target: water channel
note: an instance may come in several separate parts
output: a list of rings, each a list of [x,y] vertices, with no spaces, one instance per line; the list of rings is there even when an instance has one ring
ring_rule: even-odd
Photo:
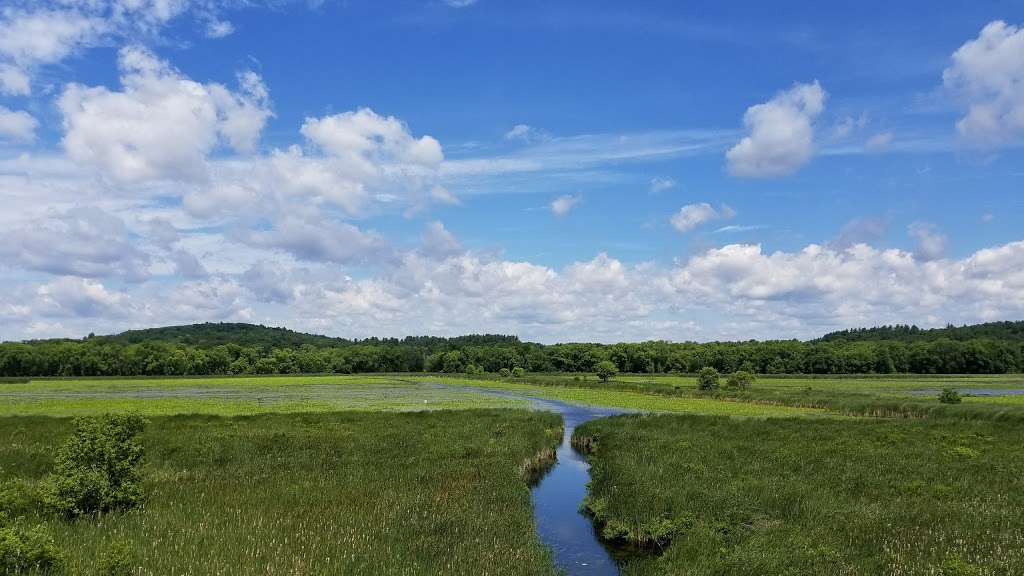
[[[562,415],[565,427],[563,439],[556,452],[557,462],[532,490],[535,520],[539,538],[554,551],[556,565],[568,576],[585,575],[600,576],[619,575],[619,570],[613,558],[597,537],[591,520],[579,511],[586,493],[589,480],[589,463],[571,445],[572,433],[576,426],[594,419],[631,412],[615,408],[578,406],[552,400],[481,389],[458,386],[458,388],[529,401],[538,409],[553,411]],[[437,386],[449,387],[441,384],[430,383]]]

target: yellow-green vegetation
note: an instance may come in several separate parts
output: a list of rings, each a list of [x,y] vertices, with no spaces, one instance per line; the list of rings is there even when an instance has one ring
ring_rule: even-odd
[[[119,566],[135,566],[133,574],[390,574],[554,574],[549,555],[535,536],[528,485],[520,477],[522,464],[557,445],[561,419],[555,414],[517,410],[470,410],[462,411],[403,413],[270,414],[229,418],[213,416],[153,417],[140,437],[148,464],[144,507],[70,521],[42,509],[32,491],[53,468],[56,450],[73,430],[68,419],[14,416],[0,419],[0,479],[9,513],[26,516],[19,526],[43,526],[63,553],[67,573],[94,574]]]
[[[202,414],[235,415],[266,413],[332,412],[342,410],[374,410],[397,411],[524,406],[523,402],[465,390],[450,390],[380,377],[339,376],[300,376],[102,380],[98,379],[35,380],[29,382],[0,384],[0,414],[64,416],[96,415],[105,413],[130,411],[147,416],[179,414]]]
[[[823,415],[823,410],[776,405],[750,403],[725,399],[682,397],[612,389],[586,388],[568,385],[564,386],[536,385],[506,381],[484,380],[437,377],[430,377],[428,381],[457,386],[466,386],[564,402],[578,404],[613,407],[643,411],[747,417],[785,417]]]
[[[746,419],[669,415],[633,415],[593,421],[576,428],[574,442],[590,452],[592,482],[587,503],[607,538],[649,546],[661,555],[636,556],[624,565],[624,576],[657,574],[730,575],[798,574],[1024,574],[1024,429],[1013,423],[977,421],[862,419]]]

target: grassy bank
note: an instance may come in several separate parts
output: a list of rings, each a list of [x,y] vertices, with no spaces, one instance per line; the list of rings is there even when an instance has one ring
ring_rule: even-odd
[[[557,444],[561,418],[549,413],[506,410],[471,410],[401,414],[363,413],[257,415],[248,417],[182,416],[153,418],[143,437],[151,472],[145,507],[131,512],[69,522],[28,509],[30,523],[44,522],[67,553],[71,574],[92,574],[114,541],[127,541],[139,574],[554,574],[548,554],[536,538],[528,487],[520,475],[526,462]],[[14,416],[0,419],[0,481],[23,477],[35,482],[50,470],[55,448],[72,429],[68,419]]]
[[[623,567],[625,576],[684,573],[696,575],[831,574],[1024,574],[1024,429],[1008,423],[922,420],[771,419],[767,420],[661,415],[619,417],[586,423],[575,430],[576,441],[591,449],[592,481],[589,502],[607,536],[624,542],[633,541],[664,551],[662,555],[634,559]]]

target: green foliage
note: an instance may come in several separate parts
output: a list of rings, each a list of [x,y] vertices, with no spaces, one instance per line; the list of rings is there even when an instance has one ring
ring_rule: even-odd
[[[42,485],[43,500],[47,507],[67,517],[72,517],[134,507],[143,500],[143,448],[136,438],[145,428],[146,422],[141,416],[108,414],[100,417],[75,419],[75,433],[57,450],[54,471]]]
[[[947,555],[947,556],[939,566],[938,573],[941,576],[981,576],[983,573],[980,568],[964,560],[960,554],[954,552]]]
[[[515,378],[523,378],[526,374],[525,370],[521,367],[514,367],[511,372],[511,376]]]
[[[697,386],[699,390],[713,390],[719,388],[720,375],[719,371],[712,367],[705,367],[697,374]]]
[[[944,388],[939,396],[939,401],[944,404],[958,404],[962,402],[961,396],[958,390],[951,388]]]
[[[499,375],[504,378],[507,378],[511,376],[511,371],[507,368],[501,368],[499,371]]]
[[[36,486],[27,480],[16,478],[0,483],[0,516],[16,517],[28,514],[36,508],[39,501],[39,495]]]
[[[618,373],[618,368],[612,361],[600,361],[595,367],[595,372],[601,381],[606,382],[611,378],[615,377]]]
[[[55,544],[52,535],[42,526],[26,527],[22,521],[7,522],[0,513],[0,574],[11,575],[38,572],[50,573],[59,570],[63,563],[64,554]]]
[[[727,388],[735,390],[747,390],[756,381],[756,376],[746,371],[737,371],[729,376],[726,383]]]
[[[131,576],[133,572],[135,565],[131,547],[129,543],[123,540],[119,540],[112,543],[108,551],[101,560],[98,576]]]

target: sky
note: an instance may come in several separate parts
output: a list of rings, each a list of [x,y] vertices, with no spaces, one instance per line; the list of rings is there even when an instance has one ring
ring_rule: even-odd
[[[350,338],[504,333],[539,342],[690,341],[809,338],[842,328],[895,324],[930,326],[1024,319],[1024,8],[1018,0],[822,4],[803,1],[426,0],[4,0],[0,5],[0,341],[73,336],[197,322],[249,322]]]

